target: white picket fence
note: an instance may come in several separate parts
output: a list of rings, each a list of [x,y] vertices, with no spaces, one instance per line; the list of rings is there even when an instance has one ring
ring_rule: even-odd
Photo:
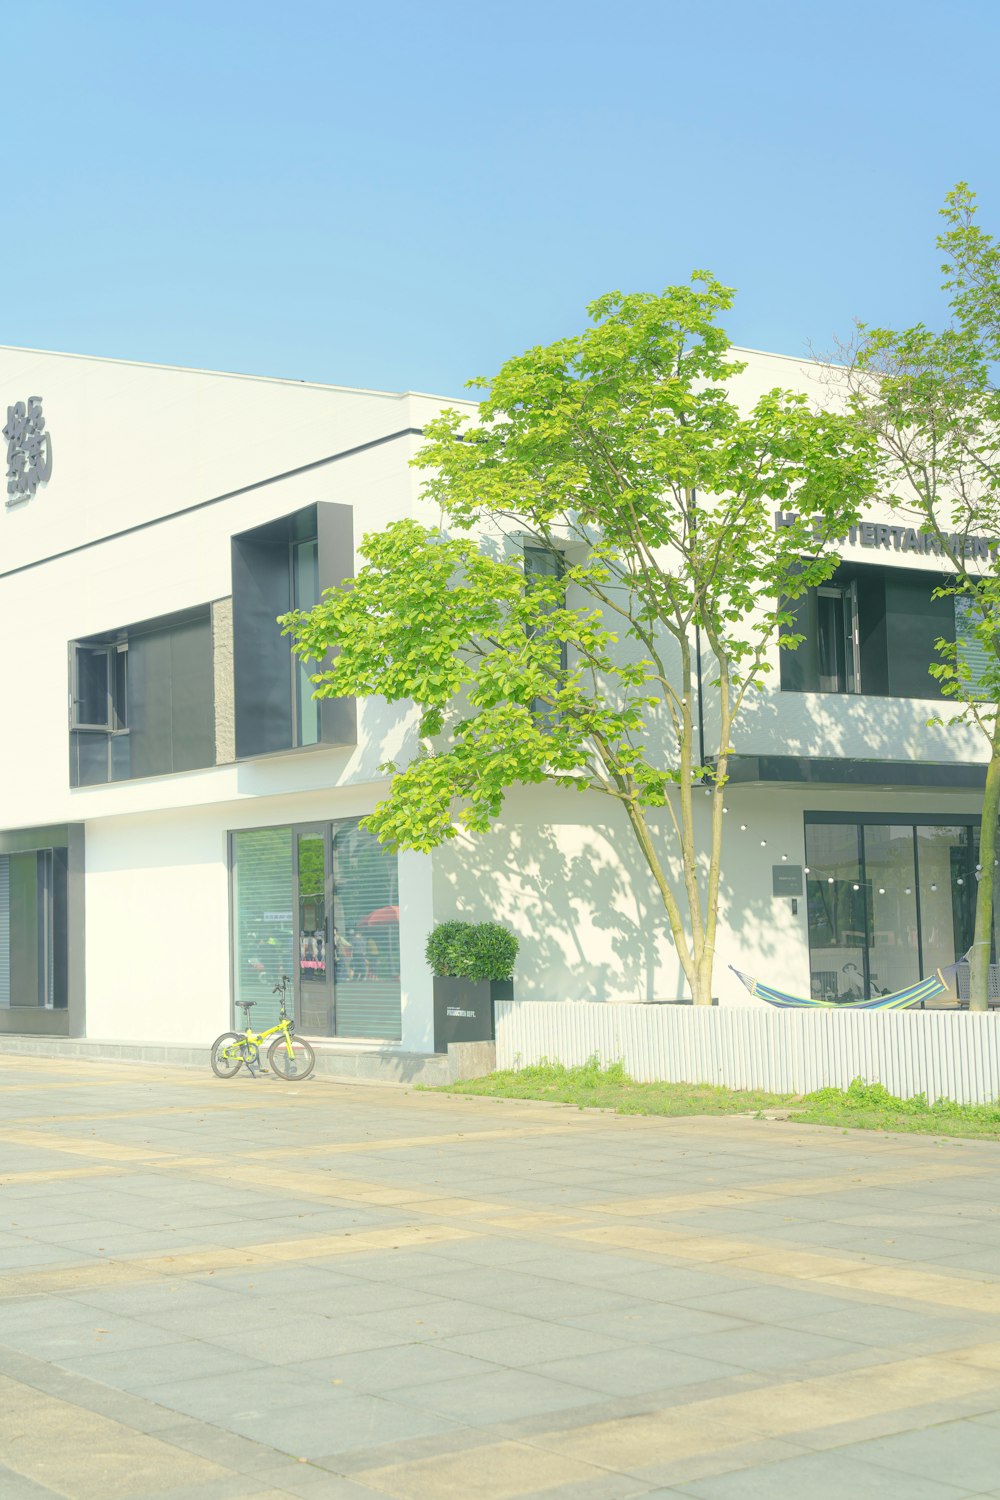
[[[828,1086],[846,1087],[856,1077],[880,1083],[900,1098],[925,1093],[930,1101],[943,1096],[965,1104],[1000,1099],[1000,1014],[938,1011],[817,1011],[743,1007],[721,1008],[664,1005],[515,1001],[498,1002],[496,1009],[497,1068],[504,1069],[549,1060],[576,1067],[596,1055],[604,1064],[620,1060],[629,1074],[639,1081],[710,1083],[734,1088],[800,1094]]]

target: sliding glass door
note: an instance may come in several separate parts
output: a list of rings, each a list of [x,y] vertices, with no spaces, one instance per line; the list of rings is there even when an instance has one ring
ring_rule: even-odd
[[[273,1022],[278,1013],[272,990],[283,973],[292,978],[296,1025],[304,1035],[395,1041],[401,1036],[401,1002],[397,860],[354,818],[333,822],[239,832],[232,834],[234,987],[237,999],[257,999],[254,1020]]]
[[[0,1012],[0,1031],[64,1033],[68,998],[67,848],[57,847],[0,854]]]
[[[316,827],[296,829],[296,872],[297,952],[296,988],[297,1020],[300,1029],[309,1036],[332,1036],[336,1034],[332,967],[328,961],[331,934],[329,920],[330,876],[329,829],[325,824]]]
[[[805,828],[811,993],[816,998],[846,1001],[898,991],[963,955],[972,941],[978,841],[977,825],[932,821],[880,822],[872,818],[808,814]]]

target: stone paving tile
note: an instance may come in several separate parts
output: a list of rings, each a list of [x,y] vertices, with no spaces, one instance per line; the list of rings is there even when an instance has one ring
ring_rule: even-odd
[[[940,1258],[936,1265],[941,1269],[952,1269],[996,1275],[1000,1248],[995,1244],[981,1246],[956,1255]]]
[[[181,1451],[211,1460],[227,1470],[254,1475],[285,1459],[269,1446],[194,1418],[179,1417],[175,1412],[170,1412],[170,1421],[159,1430],[158,1435],[162,1440]]]
[[[888,1347],[925,1349],[930,1352],[951,1347],[975,1344],[987,1338],[1000,1338],[1000,1319],[973,1320],[951,1315],[946,1309],[913,1311],[900,1308],[854,1304],[839,1311],[782,1320],[789,1328],[851,1341]]]
[[[535,1491],[534,1496],[541,1500],[571,1500],[643,1500],[650,1492],[645,1482],[637,1481],[631,1476],[608,1475],[604,1477],[556,1485],[543,1491]]]
[[[445,1380],[488,1373],[498,1370],[501,1365],[458,1353],[435,1344],[411,1343],[295,1364],[284,1367],[291,1373],[345,1387],[365,1393],[376,1394],[425,1381]]]
[[[794,1372],[802,1366],[858,1352],[858,1345],[847,1340],[832,1338],[785,1327],[756,1324],[752,1326],[704,1336],[660,1340],[664,1347],[682,1354],[700,1357],[751,1370],[778,1372]]]
[[[256,1299],[278,1296],[311,1298],[316,1293],[351,1288],[362,1289],[368,1285],[365,1279],[342,1271],[299,1264],[283,1264],[272,1267],[259,1265],[194,1275],[184,1283],[188,1288],[203,1287],[221,1293],[234,1293]]]
[[[438,1412],[374,1396],[325,1392],[281,1411],[268,1411],[257,1417],[234,1416],[228,1419],[228,1427],[235,1432],[267,1444],[278,1452],[316,1460],[334,1460],[341,1454],[389,1443],[397,1443],[430,1433],[446,1432],[455,1424]]]
[[[150,1319],[162,1312],[169,1313],[182,1307],[205,1315],[238,1307],[240,1303],[227,1288],[203,1285],[185,1278],[156,1281],[148,1280],[141,1283],[81,1290],[74,1293],[74,1302],[114,1315]]]
[[[338,1327],[342,1332],[345,1340],[343,1353],[348,1351],[348,1340],[357,1337],[353,1349],[372,1348],[391,1343],[442,1340],[466,1331],[477,1332],[496,1329],[526,1327],[534,1320],[520,1314],[471,1303],[429,1299],[418,1306],[372,1313],[338,1320]]]
[[[149,1393],[155,1400],[155,1387],[164,1383],[207,1376],[224,1377],[247,1372],[248,1368],[264,1368],[245,1357],[192,1338],[178,1342],[144,1348],[140,1351],[110,1352],[60,1358],[61,1367],[120,1390],[141,1394]]]
[[[591,1356],[547,1361],[531,1365],[526,1373],[545,1376],[554,1380],[568,1382],[608,1396],[641,1396],[682,1386],[692,1386],[729,1378],[741,1374],[739,1366],[689,1354],[681,1354],[663,1347],[635,1345]]]
[[[2,1262],[2,1274],[21,1269],[30,1269],[75,1264],[82,1258],[78,1252],[72,1252],[64,1247],[52,1246],[39,1242],[31,1245],[4,1251]]]
[[[353,1282],[374,1280],[380,1287],[390,1283],[416,1281],[427,1276],[455,1274],[456,1265],[473,1269],[474,1261],[463,1249],[470,1242],[460,1241],[453,1247],[442,1246],[425,1252],[397,1250],[391,1256],[358,1254],[351,1256],[349,1276]],[[513,1247],[523,1253],[523,1245]]]
[[[66,1325],[56,1323],[35,1328],[27,1326],[6,1331],[0,1337],[0,1343],[19,1351],[59,1362],[64,1357],[76,1357],[110,1350],[141,1349],[154,1345],[174,1342],[177,1336],[165,1330],[137,1320],[99,1314],[88,1322],[76,1321]]]
[[[249,1322],[235,1322],[225,1329],[215,1328],[205,1335],[206,1341],[222,1348],[279,1366],[312,1359],[327,1358],[337,1354],[387,1346],[407,1341],[406,1334],[398,1332],[394,1319],[403,1313],[373,1315],[371,1320],[378,1326],[369,1326],[364,1318],[339,1318],[335,1320],[281,1310],[269,1318],[259,1315]]]
[[[605,1351],[614,1351],[629,1347],[625,1341],[574,1326],[547,1323],[541,1320],[531,1320],[514,1326],[462,1334],[438,1340],[440,1347],[476,1358],[492,1361],[500,1365],[518,1367],[531,1365],[547,1359],[582,1357],[600,1358]]]
[[[255,1476],[255,1481],[262,1485],[272,1485],[283,1497],[296,1496],[303,1500],[373,1500],[374,1492],[355,1483],[350,1479],[320,1468],[309,1462],[286,1461],[273,1468],[262,1469]]]
[[[567,1320],[575,1327],[588,1329],[621,1339],[660,1343],[679,1338],[701,1338],[745,1327],[745,1320],[671,1303],[640,1303],[634,1300],[628,1307],[611,1312],[603,1311],[576,1316]]]
[[[99,1326],[103,1320],[101,1310],[91,1305],[82,1297],[31,1296],[22,1298],[0,1298],[0,1343],[6,1335],[15,1333],[24,1329],[64,1328],[76,1324]]]
[[[815,1500],[884,1500],[893,1494],[891,1476],[884,1467],[852,1458],[840,1453],[789,1458],[779,1462],[680,1485],[664,1493],[694,1496],[701,1500],[801,1500],[804,1494]],[[899,1500],[965,1500],[974,1492],[963,1486],[907,1474],[904,1489],[898,1490]],[[648,1500],[658,1493],[654,1490]]]
[[[695,1306],[694,1298],[721,1295],[748,1285],[748,1279],[740,1273],[722,1274],[713,1269],[659,1265],[651,1261],[631,1262],[624,1252],[606,1253],[605,1258],[613,1269],[611,1275],[602,1278],[602,1284],[614,1290],[655,1301],[684,1303],[689,1301]]]
[[[144,1391],[146,1399],[175,1412],[211,1422],[231,1425],[230,1420],[236,1413],[247,1420],[292,1407],[314,1395],[313,1383],[285,1370],[259,1365],[252,1369],[227,1373],[178,1378],[149,1383]]]
[[[826,1314],[837,1316],[841,1314],[860,1322],[867,1305],[821,1291],[801,1290],[795,1287],[754,1285],[735,1287],[731,1285],[726,1289],[706,1295],[686,1296],[679,1299],[688,1307],[754,1322],[796,1324]]]
[[[0,1493],[4,1500],[53,1500],[54,1491],[20,1475],[0,1463]]]
[[[608,1289],[604,1283],[585,1287],[510,1273],[500,1280],[490,1273],[477,1271],[464,1276],[460,1273],[452,1276],[421,1278],[418,1286],[431,1296],[444,1296],[480,1306],[535,1317],[558,1319],[629,1308],[634,1305],[634,1296]]]
[[[523,1417],[594,1405],[594,1394],[592,1390],[527,1372],[523,1369],[501,1369],[490,1373],[441,1381],[430,1381],[394,1390],[392,1394],[395,1401],[427,1408],[460,1423],[485,1427],[515,1421]]]
[[[1000,1428],[973,1420],[937,1424],[920,1431],[913,1431],[873,1440],[837,1450],[836,1457],[847,1456],[878,1465],[907,1476],[917,1475],[965,1487],[977,1493],[995,1486],[1000,1476]]]

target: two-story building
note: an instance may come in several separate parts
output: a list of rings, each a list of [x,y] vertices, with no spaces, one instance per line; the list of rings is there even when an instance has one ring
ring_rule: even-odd
[[[202,1046],[231,1024],[234,999],[258,999],[257,1021],[272,1015],[274,982],[291,974],[299,1028],[345,1059],[377,1054],[416,1059],[433,1051],[432,984],[422,951],[432,923],[456,915],[509,922],[522,940],[515,994],[528,999],[675,1000],[685,991],[653,885],[616,807],[597,796],[544,787],[514,791],[493,834],[460,839],[431,855],[387,852],[358,825],[386,790],[379,765],[413,750],[413,716],[376,700],[317,702],[275,619],[352,576],[360,538],[402,515],[426,515],[410,460],[442,399],[0,348],[0,413],[7,412],[7,485],[0,516],[0,696],[6,708],[0,747],[0,1033],[153,1046]],[[970,938],[984,749],[972,728],[927,725],[943,706],[927,668],[937,638],[967,631],[960,601],[931,597],[942,564],[920,535],[874,513],[846,538],[837,575],[799,605],[807,643],[796,653],[774,651],[773,674],[742,720],[729,795],[717,985],[722,1004],[754,1003],[726,966],[761,973],[784,988],[825,995],[898,988],[960,953]],[[818,393],[809,363],[750,352],[741,387],[748,398],[777,384]],[[701,716],[710,738],[713,699],[706,681]]]

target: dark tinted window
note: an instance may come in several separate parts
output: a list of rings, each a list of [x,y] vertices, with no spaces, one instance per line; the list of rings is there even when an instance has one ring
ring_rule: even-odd
[[[77,690],[71,738],[71,785],[83,786],[199,768],[215,764],[214,672],[210,606],[132,627],[106,642],[84,642],[74,645]]]
[[[805,636],[798,649],[781,651],[780,680],[783,691],[822,692],[858,692],[870,695],[933,699],[941,696],[939,683],[929,673],[930,665],[941,660],[934,642],[955,637],[955,602],[952,598],[933,599],[933,591],[942,581],[940,574],[915,570],[844,565],[819,589],[812,589],[788,607],[794,621],[786,633]]]
[[[109,728],[109,652],[106,646],[92,647],[78,646],[76,657],[75,723]]]
[[[931,595],[939,580],[936,576],[887,569],[884,578],[888,691],[891,696],[930,698],[940,697],[940,686],[929,674],[929,665],[942,660],[934,647],[938,638],[954,639],[954,599],[950,597],[934,600]]]

